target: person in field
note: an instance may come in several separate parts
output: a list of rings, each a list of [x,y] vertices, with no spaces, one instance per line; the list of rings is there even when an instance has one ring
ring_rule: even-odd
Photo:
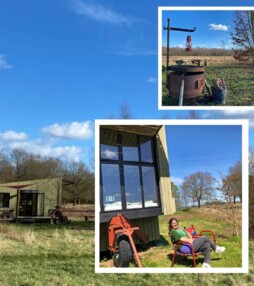
[[[203,252],[204,254],[204,262],[202,266],[204,268],[211,268],[210,261],[211,261],[210,257],[210,253],[211,249],[216,253],[220,253],[224,251],[225,251],[225,247],[221,247],[217,245],[206,236],[203,236],[193,239],[191,235],[185,229],[181,228],[179,228],[178,224],[178,220],[175,218],[171,218],[168,223],[169,223],[169,233],[171,236],[174,243],[178,243],[179,241],[184,244],[179,244],[179,249],[181,253],[191,253],[190,246],[187,245],[189,244],[193,246],[194,252]]]

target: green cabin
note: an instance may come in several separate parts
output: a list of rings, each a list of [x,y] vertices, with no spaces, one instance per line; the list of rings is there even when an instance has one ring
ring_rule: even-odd
[[[148,241],[154,241],[160,239],[160,234],[158,216],[162,214],[173,214],[175,211],[175,199],[172,197],[166,137],[165,126],[161,125],[100,125],[100,251],[104,251],[109,249],[108,242],[108,228],[110,219],[119,213],[122,214],[135,225],[140,227],[140,230],[148,236]]]
[[[62,178],[55,178],[51,179],[44,179],[27,181],[23,181],[7,183],[0,184],[0,214],[4,212],[11,211],[13,218],[36,217],[43,217],[48,215],[49,209],[55,208],[55,206],[60,204],[61,200],[62,182]]]

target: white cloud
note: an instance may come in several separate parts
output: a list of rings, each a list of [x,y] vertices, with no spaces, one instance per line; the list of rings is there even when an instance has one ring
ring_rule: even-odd
[[[117,153],[113,151],[107,149],[102,152],[105,157],[109,159],[112,159],[117,158]]]
[[[75,143],[75,139],[86,139],[91,138],[93,134],[92,129],[90,121],[85,122],[75,122],[68,124],[61,125],[59,124],[55,124],[48,127],[44,127],[46,135],[51,134],[54,136],[45,136],[40,138],[32,139],[34,140],[29,139],[27,134],[23,132],[17,132],[12,130],[0,133],[0,150],[4,150],[4,152],[8,153],[17,148],[22,149],[28,153],[39,155],[43,157],[51,157],[58,158],[62,160],[73,161],[77,161],[84,160],[87,156],[86,152],[87,148],[86,146],[82,147],[78,145],[81,143]],[[66,145],[66,143],[61,144],[61,138],[67,138],[74,139],[70,145]],[[84,145],[84,142],[81,144]]]
[[[63,124],[60,124],[56,123],[52,125],[42,128],[42,132],[54,137],[64,138],[71,139],[77,139],[84,140],[89,139],[91,138],[93,133],[92,130],[92,125],[90,121],[85,121],[87,122],[75,122]]]
[[[5,56],[0,54],[0,69],[11,69],[12,67],[12,65],[8,64],[4,58],[4,57]]]
[[[11,130],[3,133],[0,133],[0,140],[9,141],[22,141],[27,139],[27,135],[23,132],[21,132],[19,133]]]
[[[183,179],[182,178],[170,177],[170,179],[174,184],[180,186],[178,185],[182,185],[183,181]]]
[[[99,4],[88,4],[81,0],[76,0],[74,1],[73,2],[73,8],[76,13],[83,15],[95,21],[113,24],[122,24],[130,26],[133,23],[130,19],[123,15],[119,13],[115,12],[111,9],[109,9]]]
[[[209,30],[220,31],[227,31],[229,30],[229,26],[228,26],[221,24],[216,24],[213,23],[208,25],[209,26]]]
[[[202,118],[209,119],[245,119],[249,120],[249,126],[250,128],[254,128],[254,112],[251,110],[238,110],[226,109],[228,110],[216,111],[207,111],[203,114]]]
[[[157,82],[157,78],[155,77],[149,77],[147,81],[147,82],[152,83],[156,83]]]
[[[251,110],[232,110],[228,109],[230,110],[223,110],[222,113],[224,117],[224,118],[235,119],[248,119],[249,121],[249,126],[250,128],[254,128],[254,112]]]
[[[49,144],[48,144],[42,140],[36,140],[32,141],[26,141],[18,142],[18,141],[10,143],[8,147],[11,150],[17,148],[22,149],[29,153],[41,155],[43,157],[50,157],[59,158],[64,160],[79,161],[81,157],[83,152],[82,152],[81,148],[74,146],[62,146],[54,147]]]
[[[128,46],[128,48],[125,48],[119,51],[115,52],[117,55],[126,56],[154,56],[158,55],[157,51],[156,50],[152,50],[140,48],[135,48]]]

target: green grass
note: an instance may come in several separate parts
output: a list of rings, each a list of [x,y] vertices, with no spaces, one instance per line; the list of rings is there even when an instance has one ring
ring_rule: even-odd
[[[249,274],[94,274],[94,222],[88,221],[84,227],[84,222],[73,222],[68,225],[30,224],[0,224],[0,286],[16,285],[21,286],[76,285],[99,285],[182,285],[186,284],[207,286],[216,284],[219,285],[250,285],[254,283],[254,242],[250,242],[250,270]],[[167,227],[168,216],[160,216],[161,232],[161,246],[154,247],[163,259],[163,267],[170,267],[171,260],[167,257],[171,248],[168,244]],[[212,260],[213,266],[224,267],[229,258],[231,266],[239,259],[238,253],[234,250],[239,248],[239,239],[234,237],[229,239],[226,235],[221,242],[226,246],[228,250],[233,247],[234,255],[226,252],[222,255],[220,260]],[[157,261],[151,262],[149,250],[141,255],[142,262],[147,266],[157,267]],[[191,219],[187,216],[192,216],[192,212],[178,212],[176,215],[181,217],[181,224],[189,223]],[[206,220],[208,225],[220,231],[221,226],[217,226],[211,221]],[[198,229],[203,226],[203,221],[196,220],[195,224]],[[180,263],[174,267],[187,267]],[[147,263],[145,255],[148,255]]]
[[[39,224],[26,225],[18,224],[8,224],[0,225],[0,249],[1,253],[0,264],[0,285],[21,285],[26,286],[35,285],[81,285],[93,268],[94,262],[93,252],[94,242],[94,233],[93,226],[87,224],[85,230],[84,222],[73,222],[69,225],[61,225]]]
[[[209,213],[202,214],[199,210],[194,208],[190,210],[176,212],[174,215],[179,221],[180,227],[187,227],[193,224],[198,232],[202,230],[212,230],[216,234],[217,244],[226,247],[227,251],[220,255],[211,252],[211,263],[212,267],[242,267],[241,259],[242,255],[241,249],[242,247],[242,238],[234,236],[232,233],[232,228],[228,221],[222,220],[218,222],[218,218],[213,216],[209,216]],[[142,256],[144,266],[151,266],[149,264],[153,257],[156,257],[158,264],[153,267],[168,267],[171,262],[173,254],[172,248],[169,241],[168,232],[168,221],[171,216],[159,216],[161,239],[157,243],[162,245],[159,250],[156,247],[146,253],[146,255]],[[185,259],[184,257],[178,256],[174,267],[192,267],[193,263],[191,258]],[[197,260],[197,267],[201,267],[203,262],[203,256],[199,256]],[[160,252],[164,253],[164,255],[160,256]],[[208,236],[211,234],[207,233],[205,234]]]
[[[225,82],[227,86],[228,92],[225,105],[228,106],[250,106],[254,105],[254,74],[250,67],[242,65],[231,64],[227,65],[212,66],[206,67],[205,76],[209,86],[211,85],[213,80],[217,78],[224,78]],[[194,105],[199,106],[220,106],[213,99],[212,97],[208,96],[207,90],[204,97],[198,97],[194,99],[184,100],[183,105],[192,106]],[[166,80],[166,75],[163,71],[162,80],[162,105],[167,106],[178,105],[178,100],[172,98],[168,96],[168,92],[165,86]]]

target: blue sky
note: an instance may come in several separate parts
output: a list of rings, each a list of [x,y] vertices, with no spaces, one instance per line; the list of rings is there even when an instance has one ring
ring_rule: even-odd
[[[158,6],[181,6],[190,5],[197,6],[204,5],[203,1],[183,1],[109,0],[57,0],[53,1],[9,0],[1,3],[0,32],[1,36],[0,57],[0,96],[1,100],[0,125],[0,149],[23,148],[27,151],[49,156],[57,156],[62,158],[89,161],[93,155],[94,135],[94,119],[117,117],[120,105],[126,101],[136,119],[145,119],[162,118],[166,112],[157,110],[158,98],[157,80],[158,52]],[[250,118],[252,127],[254,123],[254,116],[252,111],[222,111],[219,116],[226,118]],[[232,1],[224,0],[222,6],[253,5],[252,1]],[[215,112],[204,111],[200,113],[203,118],[214,118]],[[174,118],[187,112],[167,111],[169,117]],[[208,1],[206,5],[222,5],[221,1]],[[254,144],[253,135],[250,142]]]
[[[180,186],[185,177],[199,171],[204,172],[209,172],[218,180],[227,175],[229,168],[239,160],[241,159],[242,153],[242,128],[238,125],[208,125],[210,126],[202,125],[189,126],[187,125],[172,125],[166,127],[168,149],[170,170],[171,179],[176,185]]]
[[[192,44],[193,48],[197,47],[210,48],[221,48],[225,46],[228,49],[232,47],[230,32],[234,32],[234,22],[233,24],[234,16],[234,11],[175,11],[165,11],[165,9],[162,13],[162,26],[167,28],[167,19],[170,18],[170,23],[171,27],[191,29],[196,26],[196,31],[191,33],[186,32],[170,31],[170,47],[186,47],[186,39],[187,35],[192,35]],[[167,32],[162,30],[162,36],[163,46],[166,46],[167,36]],[[226,44],[222,45],[222,40]]]

